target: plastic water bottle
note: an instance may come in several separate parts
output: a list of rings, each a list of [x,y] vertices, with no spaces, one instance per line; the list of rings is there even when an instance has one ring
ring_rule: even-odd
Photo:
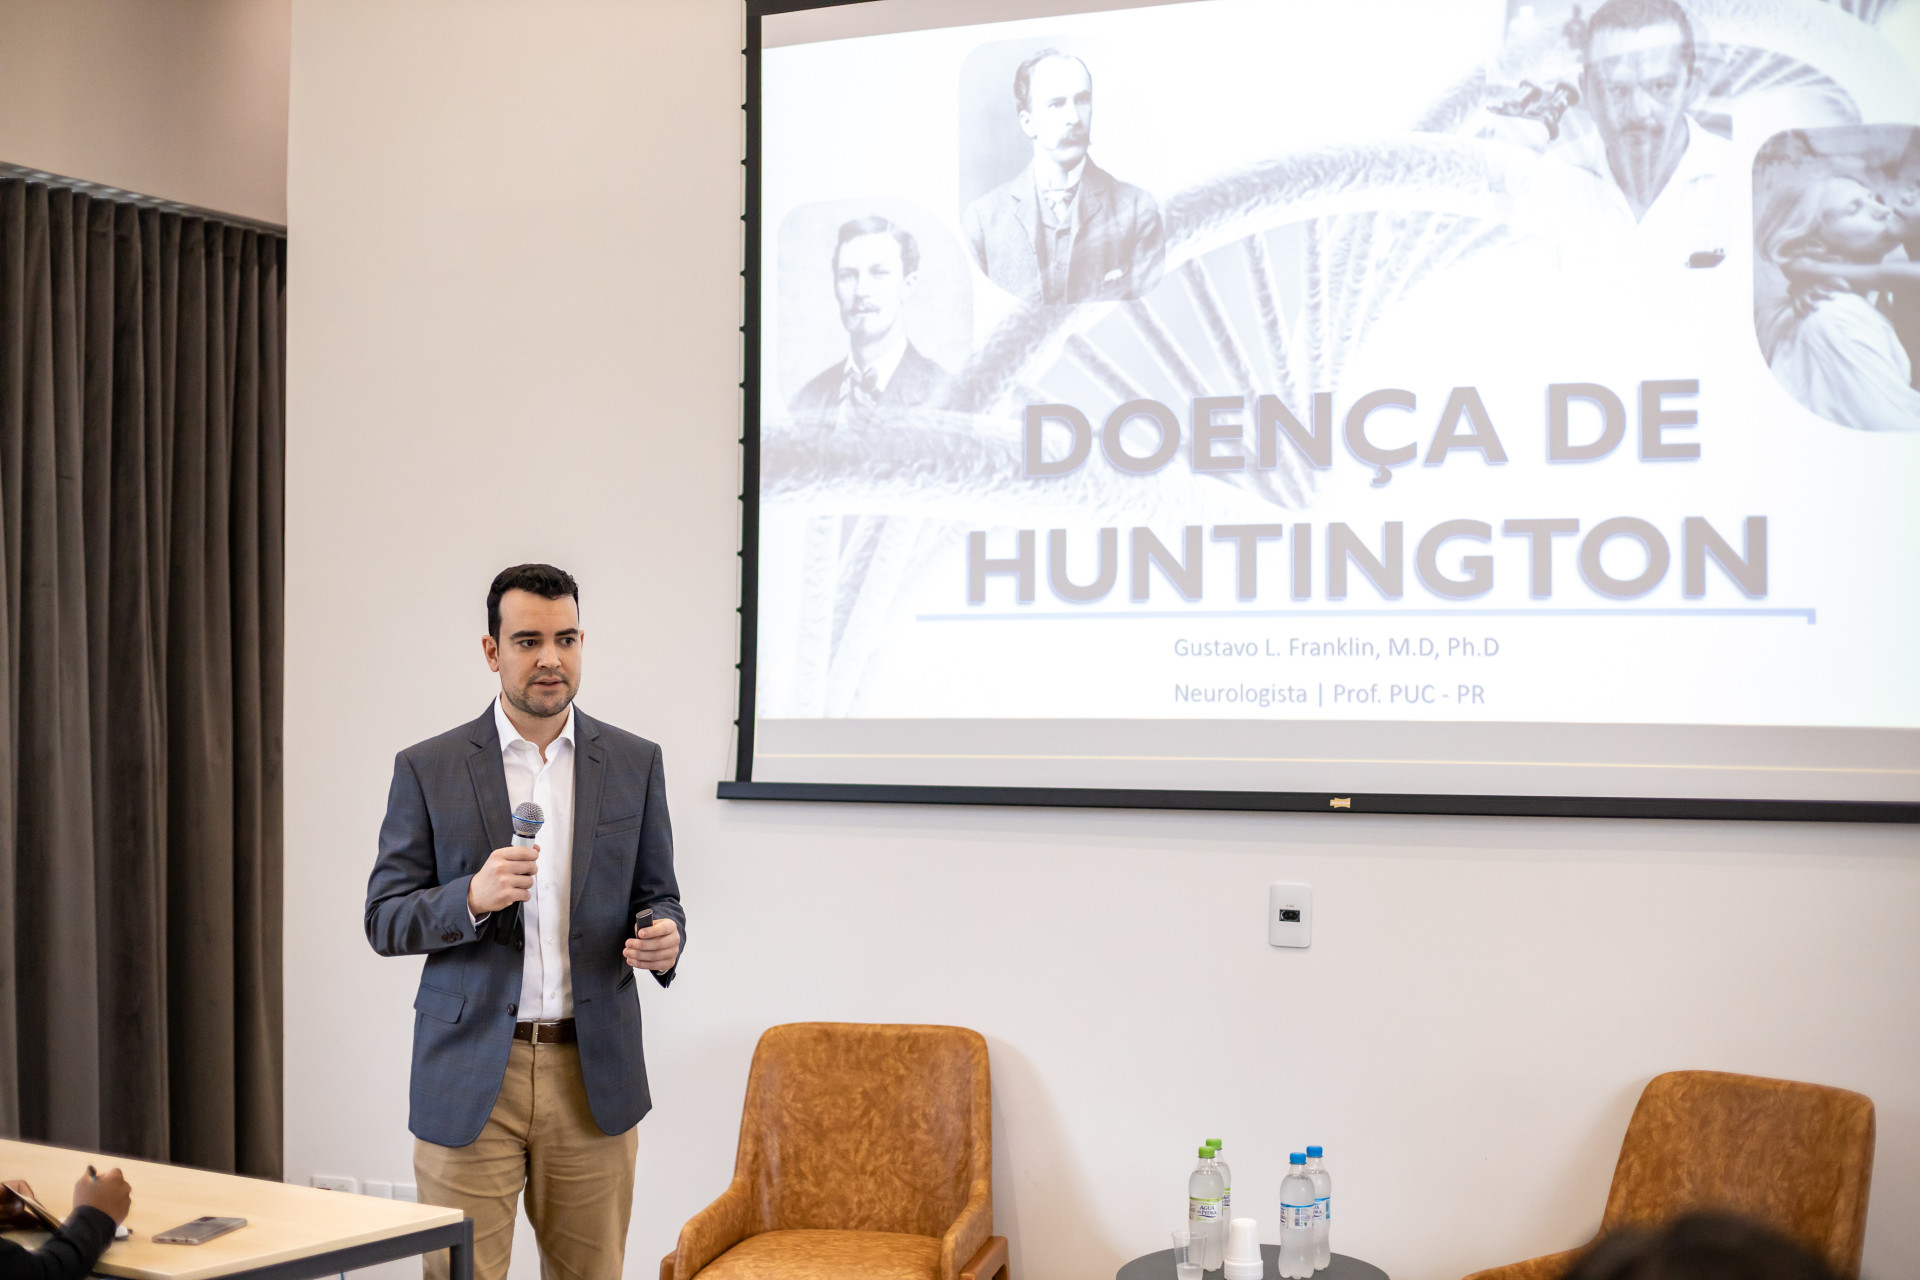
[[[1206,1145],[1212,1148],[1214,1161],[1223,1181],[1223,1196],[1222,1219],[1230,1224],[1232,1217],[1232,1179],[1230,1167],[1220,1156],[1222,1141],[1217,1138],[1206,1139]]]
[[[1306,1155],[1300,1151],[1289,1155],[1289,1172],[1281,1184],[1281,1200],[1279,1276],[1286,1280],[1304,1280],[1314,1273],[1314,1229],[1315,1188],[1305,1169]]]
[[[1306,1149],[1306,1172],[1314,1184],[1316,1207],[1314,1231],[1315,1269],[1325,1269],[1330,1263],[1330,1208],[1331,1178],[1322,1160],[1323,1147],[1309,1144]]]
[[[1220,1270],[1224,1259],[1224,1235],[1228,1221],[1224,1214],[1224,1180],[1213,1158],[1212,1148],[1203,1146],[1198,1149],[1199,1162],[1189,1179],[1189,1227],[1194,1237],[1193,1252],[1200,1257],[1204,1270]]]

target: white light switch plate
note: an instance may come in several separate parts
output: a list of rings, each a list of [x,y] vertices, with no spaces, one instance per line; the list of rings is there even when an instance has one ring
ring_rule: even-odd
[[[335,1175],[315,1174],[310,1177],[310,1185],[320,1189],[358,1194],[360,1187],[358,1179],[349,1176]]]
[[[1279,947],[1305,948],[1311,945],[1312,935],[1313,896],[1311,887],[1300,884],[1275,883],[1270,885],[1268,921],[1270,944]]]

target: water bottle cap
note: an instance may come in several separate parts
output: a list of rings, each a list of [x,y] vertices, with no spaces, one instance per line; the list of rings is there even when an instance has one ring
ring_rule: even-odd
[[[1316,1145],[1311,1145],[1306,1148],[1305,1154],[1310,1158],[1317,1159],[1323,1157],[1323,1147]]]
[[[1201,1159],[1210,1159],[1212,1156],[1212,1148],[1203,1145],[1198,1150],[1198,1157]]]
[[[1289,1162],[1293,1165],[1304,1165],[1307,1158],[1305,1153],[1299,1152],[1295,1152],[1289,1154]]]
[[[1223,1146],[1221,1139],[1216,1138],[1210,1138],[1206,1140],[1206,1145],[1218,1150]]]

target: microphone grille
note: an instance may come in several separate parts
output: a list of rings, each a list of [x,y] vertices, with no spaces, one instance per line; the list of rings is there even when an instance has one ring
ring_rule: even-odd
[[[512,816],[513,826],[516,834],[525,837],[536,836],[544,823],[544,811],[538,804],[528,801],[515,806]]]

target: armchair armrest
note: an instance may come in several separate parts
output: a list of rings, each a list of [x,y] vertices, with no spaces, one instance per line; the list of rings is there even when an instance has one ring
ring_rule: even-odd
[[[992,1235],[960,1272],[960,1280],[1010,1280],[1009,1252],[1007,1238]]]
[[[736,1175],[719,1197],[685,1224],[678,1238],[676,1252],[662,1261],[662,1280],[689,1280],[723,1253],[746,1237],[750,1200],[746,1181]],[[670,1273],[667,1268],[669,1261],[674,1265]]]
[[[1466,1280],[1559,1280],[1569,1269],[1574,1261],[1584,1250],[1574,1249],[1541,1256],[1524,1261],[1484,1270],[1466,1278]]]
[[[992,1230],[991,1184],[989,1179],[979,1178],[974,1181],[967,1203],[942,1238],[939,1275],[945,1280],[959,1280],[960,1268],[968,1263],[987,1241]]]

